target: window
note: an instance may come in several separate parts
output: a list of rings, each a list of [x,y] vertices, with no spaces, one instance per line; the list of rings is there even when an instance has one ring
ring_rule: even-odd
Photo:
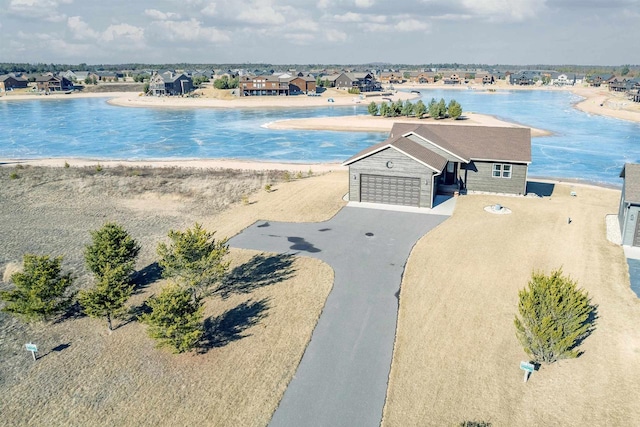
[[[502,178],[511,178],[512,166],[513,165],[507,164],[494,164],[493,166],[492,175],[493,177]]]

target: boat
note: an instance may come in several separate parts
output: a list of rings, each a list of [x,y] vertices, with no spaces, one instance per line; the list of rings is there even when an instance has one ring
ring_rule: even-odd
[[[416,90],[411,90],[412,95],[413,94],[417,94],[420,95],[420,91]]]

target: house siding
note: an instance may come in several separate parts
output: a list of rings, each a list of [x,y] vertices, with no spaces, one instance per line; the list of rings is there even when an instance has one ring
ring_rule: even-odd
[[[420,178],[420,198],[419,207],[430,208],[432,203],[432,180],[433,170],[410,158],[393,148],[388,148],[384,150],[367,157],[349,165],[349,201],[361,202],[360,194],[361,174],[367,174],[384,175],[388,176],[416,178]],[[389,161],[393,162],[393,168],[386,167]]]
[[[498,193],[519,194],[524,194],[526,186],[527,168],[527,164],[516,164],[505,162],[487,162],[473,161],[465,167],[467,170],[461,173],[462,177],[465,182],[467,191],[474,191]],[[512,164],[512,170],[511,178],[500,178],[492,176],[493,168],[493,164]]]
[[[623,226],[621,235],[622,239],[622,244],[625,245],[633,246],[634,242],[634,238],[637,225],[638,217],[640,213],[640,206],[636,205],[630,205],[629,209],[625,209]]]

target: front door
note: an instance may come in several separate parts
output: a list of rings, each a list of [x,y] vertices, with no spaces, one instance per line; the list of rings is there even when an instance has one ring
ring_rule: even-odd
[[[456,176],[457,164],[453,162],[448,162],[445,170],[444,179],[444,185],[452,185],[456,183]]]

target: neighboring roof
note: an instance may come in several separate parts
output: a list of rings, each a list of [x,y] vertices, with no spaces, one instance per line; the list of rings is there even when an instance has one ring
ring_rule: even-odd
[[[0,76],[0,81],[6,81],[10,79],[12,79],[21,82],[25,82],[28,80],[20,76],[15,76],[14,74],[10,73],[11,74],[1,75]]]
[[[621,178],[624,178],[624,193],[623,197],[626,202],[640,203],[640,164],[628,163],[624,165],[620,175]]]
[[[531,136],[529,128],[496,127],[461,125],[447,125],[395,123],[387,140],[363,150],[344,162],[343,165],[348,165],[368,156],[390,147],[394,147],[414,158],[418,161],[438,171],[442,171],[448,160],[426,147],[428,143],[433,144],[461,159],[483,161],[501,161],[513,163],[531,163]],[[425,145],[407,138],[411,135],[415,135],[425,141]]]

